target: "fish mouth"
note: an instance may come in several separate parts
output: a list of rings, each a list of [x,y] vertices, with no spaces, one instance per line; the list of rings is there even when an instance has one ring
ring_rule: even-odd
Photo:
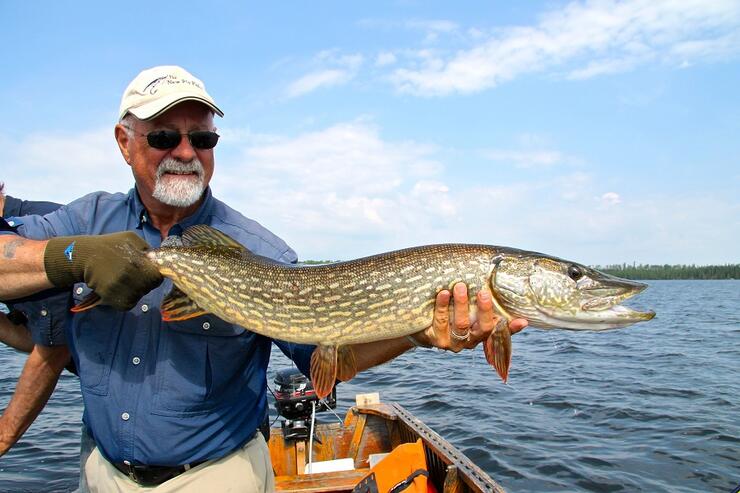
[[[539,311],[550,317],[559,321],[561,327],[576,330],[604,330],[624,327],[638,322],[651,320],[656,314],[651,310],[643,312],[619,304],[647,289],[647,284],[635,281],[620,278],[599,272],[595,272],[588,278],[584,278],[579,288],[582,298],[580,305],[580,310],[573,312],[561,312],[543,307],[538,307]]]
[[[580,308],[585,311],[601,311],[618,306],[621,302],[634,296],[642,292],[647,288],[647,284],[622,278],[599,272],[586,280],[579,288],[583,296],[583,301]]]
[[[644,312],[638,311],[622,305],[617,304],[604,309],[587,311],[583,310],[576,313],[569,313],[565,314],[559,311],[550,309],[543,307],[538,307],[538,311],[549,319],[548,325],[552,327],[556,327],[564,329],[598,331],[622,328],[639,322],[651,320],[655,317],[656,313],[651,310]]]

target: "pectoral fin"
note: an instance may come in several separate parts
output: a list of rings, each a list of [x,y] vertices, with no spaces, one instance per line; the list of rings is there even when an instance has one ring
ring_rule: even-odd
[[[317,395],[321,400],[330,394],[337,378],[337,346],[318,346],[312,353],[310,365],[310,373],[312,384]]]
[[[509,329],[507,320],[502,317],[497,324],[493,332],[485,342],[484,347],[485,356],[489,364],[495,367],[496,371],[506,384],[511,361],[512,353],[511,333]]]
[[[161,307],[161,311],[162,319],[169,322],[186,320],[208,313],[201,308],[191,299],[177,287],[173,286],[172,290],[163,300]]]
[[[78,304],[71,308],[71,312],[76,313],[82,312],[90,309],[100,304],[102,300],[100,296],[93,291]]]

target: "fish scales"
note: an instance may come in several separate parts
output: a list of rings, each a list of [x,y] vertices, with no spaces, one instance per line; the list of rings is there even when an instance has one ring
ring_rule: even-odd
[[[298,343],[342,345],[388,339],[410,334],[428,327],[433,315],[434,300],[438,291],[450,288],[455,282],[464,280],[471,284],[470,299],[474,301],[477,290],[486,285],[491,269],[491,261],[501,250],[491,246],[447,244],[412,248],[340,263],[310,266],[296,266],[276,263],[261,257],[232,250],[207,247],[190,247],[187,255],[178,253],[182,249],[165,247],[159,250],[163,254],[149,255],[163,272],[185,291],[197,305],[227,321],[241,325],[266,336]],[[227,279],[260,279],[260,286],[251,285],[234,295],[223,287]],[[307,317],[306,312],[311,306],[315,312],[326,312],[326,318]],[[203,281],[195,285],[187,279],[194,276]]]

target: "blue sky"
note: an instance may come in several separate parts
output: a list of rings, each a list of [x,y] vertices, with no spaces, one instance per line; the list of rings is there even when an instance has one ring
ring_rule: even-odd
[[[217,149],[217,170],[212,185],[216,195],[285,238],[303,258],[346,259],[412,245],[441,242],[479,242],[536,250],[587,263],[740,263],[740,1],[510,2],[298,2],[278,4],[237,2],[39,2],[0,2],[1,79],[0,176],[10,196],[66,202],[93,190],[126,191],[133,184],[129,169],[118,154],[112,132],[122,91],[139,70],[161,64],[180,64],[202,80],[226,114],[217,124],[223,137]]]

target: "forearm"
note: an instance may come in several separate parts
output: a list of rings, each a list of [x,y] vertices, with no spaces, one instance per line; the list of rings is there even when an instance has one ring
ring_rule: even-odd
[[[34,345],[30,332],[25,325],[17,325],[11,322],[5,314],[0,314],[0,342],[1,342],[19,351],[29,353],[32,349]]]
[[[44,250],[47,242],[31,240],[14,235],[0,235],[0,299],[9,300],[29,295],[52,287],[44,268]]]
[[[53,391],[62,370],[69,360],[70,356],[67,346],[47,347],[36,345],[28,358],[17,384],[14,394],[0,419],[0,455],[6,453],[18,440],[33,422],[45,405]]]
[[[357,344],[351,346],[354,352],[358,371],[362,371],[372,367],[377,366],[393,359],[412,348],[417,347],[406,337],[400,337],[400,338]]]

